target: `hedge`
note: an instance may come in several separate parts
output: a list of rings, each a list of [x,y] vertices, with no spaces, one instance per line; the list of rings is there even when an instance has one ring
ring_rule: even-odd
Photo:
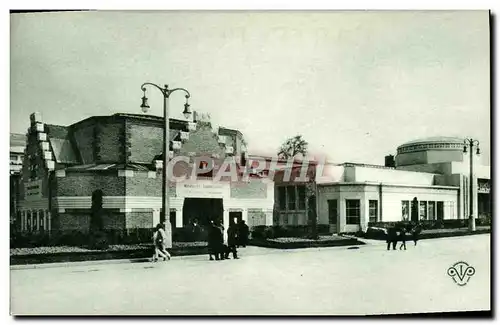
[[[419,223],[423,229],[446,229],[463,228],[467,228],[469,223],[469,219],[450,219],[448,220],[420,220]],[[367,227],[385,228],[389,228],[395,226],[401,226],[410,227],[414,223],[411,221],[399,221],[395,222],[369,222]],[[491,218],[477,218],[476,221],[476,226],[491,226]]]
[[[76,230],[66,231],[58,231],[29,233],[13,231],[11,232],[10,243],[11,248],[35,247],[50,246],[68,246],[87,247],[99,249],[104,249],[110,245],[133,244],[138,244],[151,243],[154,229],[150,228],[136,228],[132,229],[109,229],[94,233],[85,232]],[[200,227],[194,229],[189,226],[184,228],[176,228],[172,229],[172,240],[178,242],[187,242],[206,241],[207,237],[206,230]]]
[[[251,234],[253,239],[269,239],[283,237],[307,237],[311,232],[311,226],[307,225],[302,225],[286,226],[276,225],[274,226],[257,226],[253,227]],[[317,225],[317,231],[318,235],[326,235],[331,233],[329,230],[329,225]]]

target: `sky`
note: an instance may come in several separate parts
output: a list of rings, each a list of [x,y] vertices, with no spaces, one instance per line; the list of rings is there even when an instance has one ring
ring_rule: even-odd
[[[483,164],[490,161],[490,81],[489,12],[483,11],[305,12],[227,12],[205,11],[177,12],[147,11],[135,12],[104,11],[92,12],[11,14],[11,35],[10,132],[25,133],[29,125],[29,113],[40,112],[45,123],[68,125],[93,115],[109,115],[120,112],[141,114],[141,86],[144,81],[189,89],[191,96],[190,103],[193,110],[210,114],[214,124],[237,129],[244,133],[250,154],[276,154],[280,145],[288,138],[300,134],[308,142],[312,154],[325,156],[332,162],[353,162],[384,165],[384,155],[396,154],[396,148],[405,142],[432,136],[473,137],[481,142]],[[162,115],[162,94],[154,89],[148,89],[151,114]],[[171,117],[182,118],[184,95],[175,92],[171,99]]]

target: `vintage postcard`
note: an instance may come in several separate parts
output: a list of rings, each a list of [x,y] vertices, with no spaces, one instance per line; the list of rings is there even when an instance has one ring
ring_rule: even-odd
[[[10,16],[10,309],[13,316],[41,315],[294,316],[420,315],[432,313],[480,312],[491,316],[491,220],[490,11],[111,11],[13,12]]]

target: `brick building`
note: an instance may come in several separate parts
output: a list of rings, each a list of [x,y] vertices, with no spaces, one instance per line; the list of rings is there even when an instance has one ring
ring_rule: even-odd
[[[119,229],[152,228],[160,219],[162,180],[161,166],[162,152],[163,118],[154,116],[129,114],[116,114],[109,116],[93,116],[69,126],[62,126],[43,123],[40,114],[35,113],[30,116],[31,123],[27,135],[26,156],[21,173],[19,229],[24,232],[59,230],[76,230],[84,232],[89,230],[93,194],[102,190],[103,225],[104,229]],[[221,218],[226,226],[235,218],[247,220],[249,226],[272,223],[274,192],[273,183],[264,178],[252,177],[247,181],[229,181],[213,182],[213,176],[220,166],[219,162],[226,157],[234,157],[240,169],[242,157],[246,155],[243,137],[240,131],[224,128],[213,128],[210,122],[196,117],[193,122],[170,119],[170,158],[181,156],[188,157],[192,161],[201,156],[212,158],[216,165],[212,173],[206,173],[195,181],[171,182],[169,188],[171,222],[174,229],[183,227],[195,219],[202,224],[213,218]]]
[[[10,136],[10,220],[11,224],[14,224],[19,211],[18,210],[19,202],[20,198],[19,194],[20,188],[20,177],[24,154],[24,150],[26,145],[26,136],[22,134],[11,133]]]

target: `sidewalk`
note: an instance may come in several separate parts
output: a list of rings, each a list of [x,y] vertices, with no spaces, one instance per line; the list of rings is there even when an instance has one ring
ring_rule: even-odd
[[[72,262],[51,263],[37,264],[15,265],[10,266],[11,271],[12,270],[41,269],[52,268],[75,267],[97,265],[144,263],[152,263],[150,258],[139,258],[135,259],[119,259],[95,260]],[[246,246],[248,247],[238,249],[239,254],[244,255],[241,257],[250,256],[268,255],[272,254],[287,253],[292,254],[302,252],[307,252],[330,249],[330,250],[337,249],[346,249],[350,246],[328,247],[308,248],[292,249],[294,250],[286,249],[277,249],[253,246]],[[188,255],[184,256],[173,256],[170,262],[177,260],[194,260],[204,258],[208,259],[208,255]]]

